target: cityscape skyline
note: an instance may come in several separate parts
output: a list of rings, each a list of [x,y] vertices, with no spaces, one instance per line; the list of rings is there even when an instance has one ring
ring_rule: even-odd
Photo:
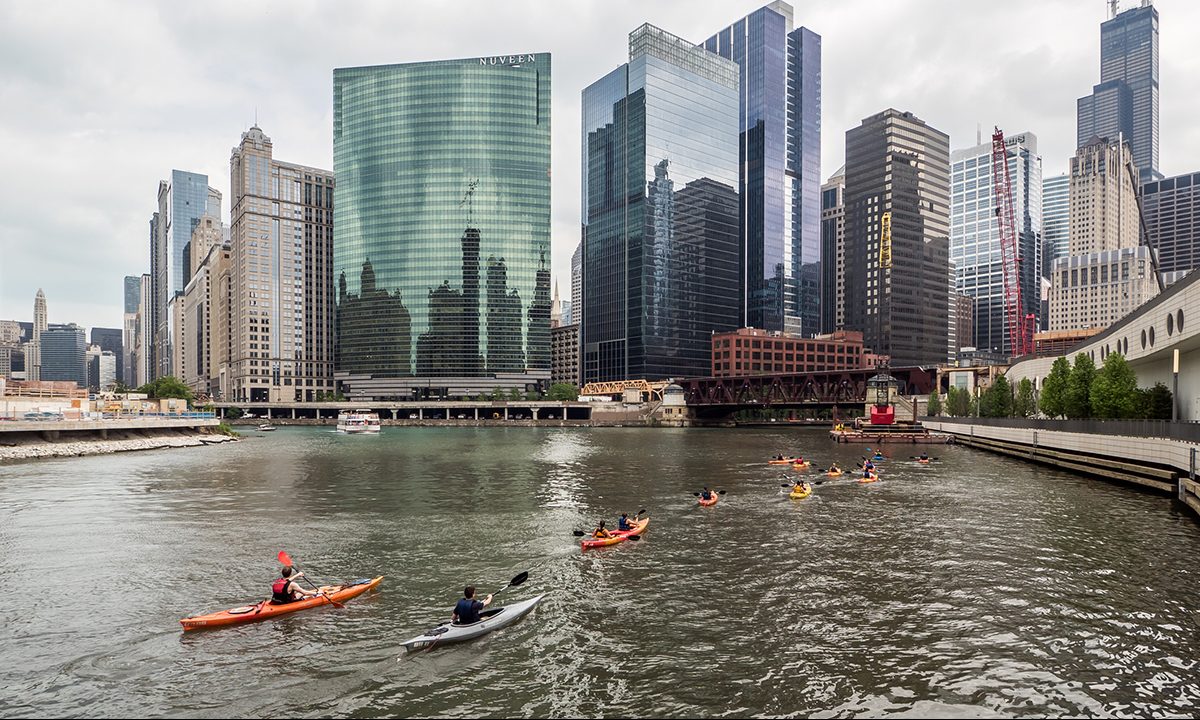
[[[449,13],[418,8],[361,8],[354,18],[332,17],[322,21],[302,12],[251,55],[242,40],[253,24],[223,22],[236,11],[213,7],[198,15],[181,8],[173,14],[110,12],[93,23],[73,23],[57,36],[54,13],[25,14],[8,5],[0,11],[12,79],[0,98],[29,111],[3,119],[0,132],[14,139],[13,172],[0,182],[9,202],[1,228],[7,261],[0,275],[0,317],[27,318],[28,300],[40,285],[56,300],[54,320],[108,328],[121,325],[119,278],[145,268],[147,195],[172,168],[207,174],[214,187],[229,197],[225,154],[232,134],[246,131],[257,113],[298,162],[321,167],[331,166],[332,68],[356,64],[412,62],[461,56],[548,51],[557,58],[553,99],[552,270],[558,282],[569,283],[570,258],[579,239],[579,97],[583,87],[622,59],[628,27],[651,21],[695,42],[764,5],[758,0],[707,9],[669,2],[648,8],[629,3],[598,5],[556,9],[553,16],[478,8],[479,33],[454,27],[455,46],[442,45],[436,38],[451,36]],[[904,19],[912,8],[938,4],[913,2],[877,8],[859,2],[836,8],[796,8],[795,22],[823,35],[822,181],[842,164],[843,132],[886,106],[905,107],[950,134],[952,150],[973,144],[976,125],[1027,129],[1038,134],[1047,176],[1063,172],[1074,148],[1075,100],[1095,85],[1100,23],[1108,18],[1106,3],[1027,4],[1036,20],[1019,39],[997,32],[995,47],[981,52],[973,38],[980,26],[1010,18],[1015,8],[942,7],[940,31],[921,37],[915,22]],[[1184,29],[1200,17],[1200,11],[1183,3],[1160,0],[1162,85],[1161,169],[1167,176],[1194,171],[1191,158],[1200,157],[1200,132],[1187,127],[1188,80],[1200,63],[1188,57]],[[164,50],[161,64],[141,63],[142,54],[162,41],[140,25],[151,15],[166,39],[176,34],[213,39],[205,50],[237,45],[238,65],[261,62],[276,70],[269,87],[213,61],[193,84],[164,94],[143,92],[185,61],[199,59],[187,42]],[[411,19],[430,15],[408,42],[357,37],[354,42],[317,43],[294,70],[282,67],[269,51],[314,28],[374,27],[392,17]],[[63,164],[36,162],[31,148],[51,146],[80,169],[65,178],[49,169]],[[75,27],[102,27],[106,32],[88,34],[91,61],[72,64]],[[896,46],[897,60],[880,67],[861,61],[885,40]],[[54,67],[87,66],[81,77],[59,76]],[[1041,72],[1048,61],[1061,72]],[[222,33],[192,32],[211,26]]]

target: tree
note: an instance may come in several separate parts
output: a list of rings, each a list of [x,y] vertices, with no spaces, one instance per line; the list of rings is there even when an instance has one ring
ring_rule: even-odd
[[[947,412],[950,416],[957,417],[964,417],[972,414],[972,399],[969,392],[965,389],[961,389],[952,386],[949,391],[947,397]]]
[[[1019,417],[1026,418],[1036,414],[1037,410],[1032,381],[1028,378],[1022,378],[1018,384],[1017,389],[1016,397],[1013,404],[1013,415]]]
[[[138,392],[144,393],[153,398],[180,398],[191,402],[196,398],[191,390],[180,380],[173,376],[163,376],[138,388]]]
[[[112,392],[115,394],[126,394],[134,391],[133,389],[127,386],[124,382],[118,381],[113,385]]]
[[[549,388],[548,399],[558,401],[573,401],[578,399],[578,388],[574,385],[570,383],[555,383]]]
[[[1109,353],[1105,358],[1101,369],[1096,373],[1090,388],[1089,399],[1093,414],[1099,418],[1107,419],[1130,418],[1134,416],[1138,400],[1137,381],[1135,373],[1120,353]]]
[[[514,401],[518,401],[522,399],[521,391],[517,388],[513,387],[509,394],[509,399]]]
[[[1066,392],[1071,370],[1069,360],[1064,356],[1060,356],[1054,362],[1050,374],[1044,381],[1040,401],[1041,409],[1047,416],[1052,418],[1064,415],[1066,411]]]
[[[980,415],[987,417],[1009,417],[1012,413],[1013,404],[1012,389],[1005,376],[1000,375],[984,393],[980,400]]]
[[[237,407],[228,407],[223,409],[223,417],[226,419],[238,419],[243,415],[243,411]]]
[[[936,417],[940,415],[942,411],[942,400],[936,390],[930,395],[927,405],[926,414],[929,417]]]
[[[1173,413],[1173,399],[1171,391],[1162,382],[1156,382],[1152,388],[1146,389],[1139,389],[1139,393],[1142,403],[1138,416],[1149,419],[1160,419],[1171,420]]]
[[[1091,386],[1096,374],[1096,370],[1094,362],[1089,355],[1082,353],[1076,355],[1074,365],[1069,376],[1065,396],[1065,415],[1070,418],[1088,418],[1092,416],[1090,393]]]

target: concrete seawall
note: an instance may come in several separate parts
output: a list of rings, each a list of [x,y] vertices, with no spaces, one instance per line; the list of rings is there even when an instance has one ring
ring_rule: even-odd
[[[227,442],[235,438],[214,432],[219,421],[207,418],[172,419],[167,418],[138,418],[132,419],[84,421],[40,421],[0,423],[0,462],[50,457],[67,457],[164,448],[191,447]]]
[[[1200,448],[1195,444],[1167,438],[1093,434],[1049,430],[1042,428],[1007,427],[926,419],[923,423],[929,428],[954,435],[959,444],[1064,469],[1172,495],[1200,516],[1200,484],[1196,480],[1197,465],[1200,461]]]

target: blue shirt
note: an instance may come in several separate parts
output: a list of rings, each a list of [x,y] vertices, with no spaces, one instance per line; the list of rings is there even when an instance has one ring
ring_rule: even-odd
[[[632,526],[624,516],[618,520],[618,529],[622,531],[627,531],[632,529]]]
[[[473,599],[463,598],[457,602],[454,612],[458,618],[458,624],[463,625],[474,623],[480,621],[480,611],[485,607],[481,601]]]

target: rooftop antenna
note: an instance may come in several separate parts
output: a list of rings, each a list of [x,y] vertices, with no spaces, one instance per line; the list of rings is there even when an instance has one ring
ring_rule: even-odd
[[[982,145],[981,123],[977,122],[977,138],[976,145]]]
[[[1108,0],[1109,7],[1110,11],[1110,19],[1115,18],[1118,13],[1118,0]]]

